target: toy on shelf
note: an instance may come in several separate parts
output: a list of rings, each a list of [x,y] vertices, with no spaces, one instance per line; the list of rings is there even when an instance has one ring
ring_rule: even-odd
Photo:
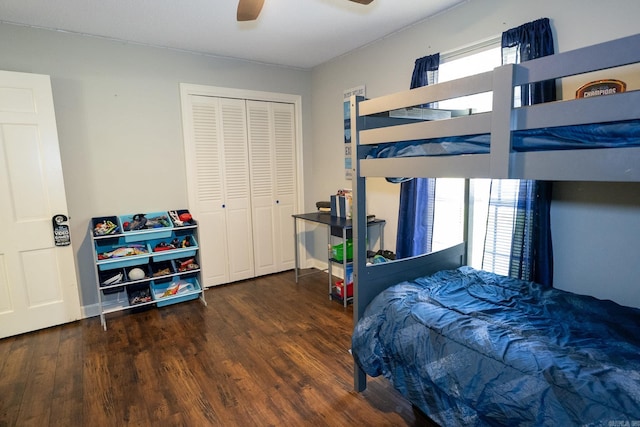
[[[146,219],[145,214],[136,214],[135,216],[134,214],[132,221],[130,222],[127,221],[123,223],[123,227],[125,231],[132,231],[139,230],[145,227],[147,222],[147,217]]]
[[[101,283],[103,284],[101,285],[108,286],[115,285],[123,281],[124,276],[122,272],[119,272],[114,275],[109,277]]]
[[[130,245],[118,247],[113,250],[108,252],[98,253],[98,260],[103,260],[107,259],[138,255],[147,254],[148,252],[146,245],[140,244],[128,244]]]
[[[171,227],[171,222],[167,216],[165,215],[161,215],[155,217],[149,218],[147,219],[146,228],[154,228]]]
[[[110,220],[106,219],[101,222],[98,222],[94,227],[94,236],[100,236],[114,234],[119,231],[119,226]]]
[[[129,279],[134,280],[141,280],[146,278],[146,274],[142,268],[136,267],[137,268],[133,268],[128,272]]]
[[[192,246],[191,237],[186,235],[183,239],[173,238],[170,243],[164,242],[160,242],[155,245],[153,251],[157,252],[175,249],[182,248],[187,248]]]
[[[178,215],[176,211],[169,211],[169,214],[172,220],[176,226],[183,226],[184,224],[184,222],[180,220]]]
[[[130,305],[135,305],[153,301],[152,300],[151,292],[148,287],[138,289],[129,291],[129,299]]]
[[[179,272],[185,272],[190,270],[194,270],[199,268],[199,265],[196,263],[194,258],[191,258],[181,262],[180,263],[177,268]]]
[[[137,214],[122,220],[122,225],[125,232],[171,227],[172,224],[168,216],[164,212],[159,213],[145,214],[141,213]],[[147,215],[155,215],[151,216],[147,217]]]
[[[190,225],[194,225],[194,221],[192,215],[186,210],[182,211],[178,211],[174,210],[175,211],[169,211],[168,213],[172,221],[176,227],[181,227]]]
[[[165,297],[176,295],[180,293],[191,291],[195,290],[194,285],[187,281],[181,280],[174,283],[168,288],[163,292],[160,298]]]

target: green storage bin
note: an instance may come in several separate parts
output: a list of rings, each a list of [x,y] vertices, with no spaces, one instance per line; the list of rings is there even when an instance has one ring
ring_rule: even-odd
[[[332,257],[334,259],[341,262],[344,258],[344,249],[343,244],[339,244],[331,247]],[[353,259],[353,242],[351,238],[346,241],[347,249],[347,260]]]

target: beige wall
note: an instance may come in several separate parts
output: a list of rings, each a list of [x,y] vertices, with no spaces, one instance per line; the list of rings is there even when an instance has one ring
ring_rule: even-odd
[[[343,180],[342,139],[342,93],[344,89],[366,84],[366,95],[370,98],[408,89],[415,59],[430,54],[455,50],[499,35],[505,30],[542,17],[550,18],[556,41],[556,51],[560,52],[637,33],[640,2],[633,0],[614,0],[605,4],[613,12],[603,12],[604,6],[600,0],[470,0],[457,7],[387,38],[317,67],[313,71],[312,109],[314,113],[313,150],[315,168],[324,172],[314,180],[312,198],[317,200],[324,199],[336,189],[350,186],[350,181]],[[564,183],[556,185],[556,201],[553,206],[553,235],[555,247],[555,278],[558,287],[640,306],[640,284],[635,278],[640,276],[640,264],[636,262],[640,253],[636,242],[640,236],[640,185],[607,185]],[[385,236],[386,246],[394,246],[397,223],[397,187],[380,180],[371,179],[368,183],[369,190],[368,211],[388,220]],[[316,236],[315,253],[322,259],[326,239],[319,232]],[[599,251],[603,235],[607,236],[606,242],[613,242],[619,249]],[[562,90],[569,97],[581,82],[568,81]],[[603,285],[605,271],[616,276]],[[592,199],[597,199],[598,215],[594,216]],[[590,231],[597,228],[606,230],[597,234]],[[621,77],[628,80],[631,76],[626,72]],[[622,283],[612,287],[609,283]]]
[[[303,129],[311,129],[310,93],[311,72],[130,44],[96,38],[5,24],[0,24],[0,69],[51,75],[73,243],[75,249],[82,304],[88,307],[97,302],[88,225],[91,217],[184,208],[187,204],[179,83],[187,83],[299,95],[302,99]],[[304,151],[310,152],[311,138],[308,131],[303,137]],[[310,182],[314,165],[307,161],[305,182]]]

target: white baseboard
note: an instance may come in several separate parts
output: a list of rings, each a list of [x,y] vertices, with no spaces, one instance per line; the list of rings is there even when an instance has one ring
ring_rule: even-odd
[[[83,319],[99,316],[100,314],[100,310],[99,305],[100,304],[96,303],[95,304],[87,305],[81,307],[81,314]]]

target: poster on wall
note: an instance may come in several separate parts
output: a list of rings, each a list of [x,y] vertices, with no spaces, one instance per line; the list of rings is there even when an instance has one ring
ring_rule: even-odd
[[[350,113],[350,97],[354,95],[365,97],[365,85],[360,86],[345,90],[343,99],[344,111],[344,152],[345,174],[345,179],[352,180],[352,169],[351,146],[351,136]]]

